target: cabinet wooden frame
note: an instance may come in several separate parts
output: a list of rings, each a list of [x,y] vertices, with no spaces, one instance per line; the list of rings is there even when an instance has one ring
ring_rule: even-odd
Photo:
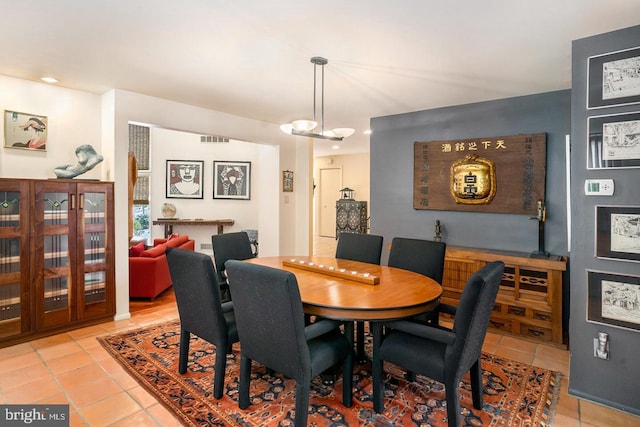
[[[443,280],[443,292],[442,301],[449,304],[457,305],[465,285],[470,276],[489,262],[498,261],[505,261],[505,270],[490,322],[491,330],[517,335],[531,340],[553,344],[564,347],[564,341],[562,325],[562,299],[563,273],[566,269],[566,258],[552,255],[549,259],[530,258],[528,254],[516,252],[485,249],[448,246],[446,250]]]
[[[19,269],[20,273],[0,274],[0,286],[13,285],[17,280],[20,284],[20,295],[0,293],[0,304],[4,307],[15,302],[20,306],[20,313],[0,322],[0,347],[13,344],[112,319],[115,313],[115,264],[113,190],[113,183],[88,180],[35,180],[2,178],[0,182],[0,194],[19,190],[20,208],[19,214],[10,215],[11,227],[2,227],[5,219],[0,205],[0,238],[20,238],[20,256],[0,254],[1,261],[14,263],[13,270]]]

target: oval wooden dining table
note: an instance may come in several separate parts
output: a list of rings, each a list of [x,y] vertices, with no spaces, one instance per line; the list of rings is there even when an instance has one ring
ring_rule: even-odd
[[[397,268],[328,257],[302,256],[255,257],[245,262],[287,270],[295,274],[298,284],[305,314],[345,321],[371,321],[374,326],[374,341],[376,338],[377,322],[404,318],[430,311],[438,305],[443,290],[438,282],[426,276],[410,271]],[[365,360],[363,337],[357,339],[357,357],[361,360]],[[353,345],[353,322],[345,322],[345,334]],[[372,282],[376,280],[376,284],[365,283],[364,281]]]
[[[340,320],[362,320],[375,321],[399,319],[431,311],[438,304],[442,291],[440,284],[429,277],[402,269],[328,257],[302,256],[279,256],[277,257],[257,257],[245,262],[287,270],[295,274],[298,284],[305,313]],[[379,278],[377,285],[354,280],[355,277],[364,277],[365,273],[370,278]],[[317,268],[311,270],[307,267],[311,264]],[[342,269],[345,274],[337,275]],[[297,267],[288,264],[299,264]]]

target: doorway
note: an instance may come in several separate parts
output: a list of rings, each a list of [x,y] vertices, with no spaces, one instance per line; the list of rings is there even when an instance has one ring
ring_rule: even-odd
[[[341,188],[342,180],[342,172],[341,168],[324,168],[319,170],[319,187],[320,191],[319,206],[319,235],[323,237],[336,237],[336,201],[339,197],[339,192]]]

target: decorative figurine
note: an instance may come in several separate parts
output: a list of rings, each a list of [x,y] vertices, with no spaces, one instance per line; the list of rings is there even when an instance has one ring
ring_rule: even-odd
[[[433,238],[434,241],[439,242],[442,240],[442,228],[440,220],[436,220],[435,225],[435,235]]]
[[[103,161],[103,156],[99,155],[92,146],[87,143],[76,148],[75,153],[78,160],[77,164],[68,164],[54,168],[54,172],[58,178],[73,178],[86,172],[94,168],[98,164]]]

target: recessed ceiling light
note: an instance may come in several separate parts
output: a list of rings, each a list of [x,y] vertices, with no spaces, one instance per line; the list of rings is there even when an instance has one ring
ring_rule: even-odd
[[[58,83],[58,80],[52,77],[42,77],[41,80],[48,83]]]
[[[334,145],[333,144],[332,149],[338,149],[341,147],[338,145]]]
[[[370,129],[366,129],[368,130],[363,131],[363,134],[369,135],[372,134],[372,130]]]

